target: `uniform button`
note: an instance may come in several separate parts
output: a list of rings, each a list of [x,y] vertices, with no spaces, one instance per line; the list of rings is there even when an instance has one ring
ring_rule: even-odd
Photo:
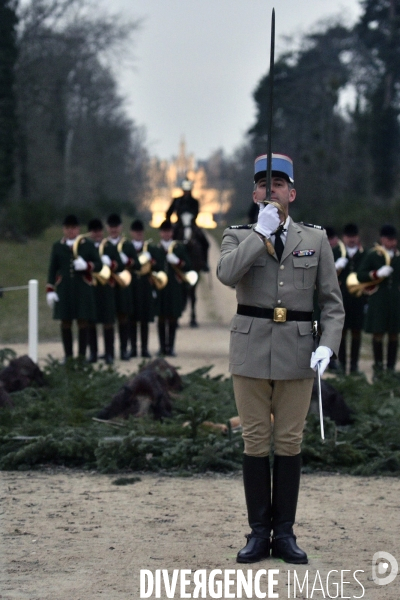
[[[279,299],[278,301],[277,299],[277,304],[281,304],[282,301]]]
[[[283,270],[285,268],[284,265],[280,265],[280,270]]]
[[[308,267],[309,265],[309,263],[305,263],[305,266]]]
[[[284,282],[282,281],[278,283],[280,284],[278,285],[283,286],[284,284]]]

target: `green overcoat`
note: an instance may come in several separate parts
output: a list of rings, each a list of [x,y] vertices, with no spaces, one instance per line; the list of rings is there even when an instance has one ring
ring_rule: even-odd
[[[340,288],[342,293],[344,309],[345,309],[345,320],[344,329],[360,330],[363,328],[364,316],[364,312],[366,301],[366,296],[362,295],[359,297],[349,293],[346,283],[347,277],[351,274],[349,273],[357,272],[365,253],[364,249],[360,248],[351,258],[346,252],[346,257],[348,260],[347,266],[338,274]]]
[[[395,255],[391,260],[390,264],[393,268],[393,273],[382,281],[374,290],[372,294],[368,296],[368,301],[367,312],[365,320],[365,331],[369,333],[398,333],[400,330],[400,254],[397,250]],[[366,253],[357,271],[358,280],[361,282],[373,282],[376,277],[376,271],[382,266],[386,264],[384,255],[380,252],[373,248]]]
[[[183,311],[185,302],[184,289],[185,283],[181,275],[177,272],[176,268],[184,273],[190,271],[192,267],[185,245],[181,242],[175,241],[173,252],[180,259],[180,263],[175,269],[167,260],[167,253],[161,245],[157,245],[161,252],[163,266],[162,270],[166,272],[168,277],[168,285],[159,292],[157,306],[157,316],[169,318],[179,318]]]
[[[51,253],[46,291],[56,291],[60,300],[54,304],[53,319],[70,321],[77,319],[92,321],[96,321],[96,312],[92,271],[100,271],[102,265],[98,251],[92,241],[84,237],[80,241],[77,252],[88,264],[88,269],[84,271],[74,271],[74,257],[72,247],[68,246],[64,238],[54,243]]]
[[[98,282],[94,288],[94,292],[96,304],[97,323],[108,324],[114,323],[116,315],[115,291],[116,283],[112,276],[111,276],[105,284]],[[110,269],[111,273],[121,271],[123,268],[123,264],[116,246],[111,243],[108,239],[104,239],[99,246],[100,255],[108,255],[112,262]]]
[[[164,270],[164,263],[165,257],[160,248],[147,242],[147,251],[152,255],[151,266],[151,272],[147,273],[143,274],[140,269],[132,271],[131,291],[132,295],[132,307],[131,320],[139,322],[153,322],[156,311],[156,305],[158,293],[150,273]]]
[[[114,289],[116,310],[118,315],[131,315],[133,310],[133,306],[131,286],[123,287],[117,282]],[[122,272],[125,269],[131,272],[135,269],[139,269],[140,267],[136,251],[131,243],[126,238],[122,237],[116,246],[119,253],[121,252],[125,253],[129,260],[127,264],[122,264],[121,268],[117,271],[117,274]]]

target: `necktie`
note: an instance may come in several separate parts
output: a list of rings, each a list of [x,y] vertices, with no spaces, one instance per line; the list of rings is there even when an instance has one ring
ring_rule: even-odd
[[[278,258],[279,263],[280,262],[284,247],[283,240],[282,242],[281,236],[282,232],[282,228],[278,228],[278,229],[275,234],[275,252]]]

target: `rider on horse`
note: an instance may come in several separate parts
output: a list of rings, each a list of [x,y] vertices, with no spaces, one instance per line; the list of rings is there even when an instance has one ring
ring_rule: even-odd
[[[209,243],[202,230],[196,225],[196,221],[199,211],[199,201],[192,196],[191,191],[193,186],[193,182],[186,178],[180,184],[184,195],[174,198],[166,213],[166,219],[170,220],[172,215],[175,213],[177,217],[177,221],[174,228],[174,239],[189,240],[194,232],[202,250],[202,265],[200,270],[207,272],[209,271],[208,260],[208,253]]]

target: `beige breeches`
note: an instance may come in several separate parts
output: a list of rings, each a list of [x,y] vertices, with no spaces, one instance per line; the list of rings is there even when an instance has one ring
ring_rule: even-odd
[[[244,452],[250,456],[269,456],[272,438],[275,455],[292,456],[300,453],[304,426],[310,403],[313,383],[314,379],[282,380],[271,380],[232,375],[235,398],[238,412],[243,430]],[[270,419],[273,414],[273,425]]]

